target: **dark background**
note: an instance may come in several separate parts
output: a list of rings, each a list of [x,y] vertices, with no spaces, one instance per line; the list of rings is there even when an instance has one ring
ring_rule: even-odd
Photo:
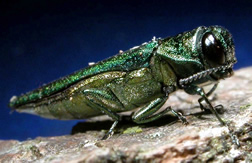
[[[126,50],[132,47],[151,40],[153,36],[160,37],[165,37],[174,35],[181,32],[195,28],[201,25],[220,25],[226,27],[233,35],[235,42],[238,62],[235,66],[235,69],[252,65],[251,53],[252,21],[252,1],[220,1],[222,0],[196,1],[167,1],[148,0],[142,1],[137,0],[131,1],[127,0],[123,1],[107,1],[91,0],[87,1],[47,0],[40,1],[28,0],[19,1],[5,0],[0,0],[0,7],[0,122],[0,139],[14,139],[23,140],[40,136],[52,136],[70,134],[72,127],[79,121],[61,121],[44,119],[33,115],[14,113],[10,114],[10,110],[7,106],[9,100],[13,95],[17,95],[31,90],[51,81],[87,66],[88,62],[95,62],[116,54],[120,50]]]

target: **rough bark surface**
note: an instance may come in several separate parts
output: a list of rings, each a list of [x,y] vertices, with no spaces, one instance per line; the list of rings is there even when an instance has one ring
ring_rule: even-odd
[[[238,137],[240,144],[239,148],[233,143],[229,135],[229,131],[226,126],[221,126],[215,116],[211,114],[197,114],[201,112],[197,102],[198,96],[191,96],[184,93],[183,91],[177,92],[171,96],[166,104],[171,105],[173,109],[181,111],[186,117],[189,123],[188,125],[184,125],[174,117],[169,115],[152,123],[141,125],[134,124],[126,121],[121,123],[117,128],[114,135],[109,140],[100,140],[112,123],[108,118],[97,118],[84,123],[80,123],[73,127],[73,135],[60,136],[56,137],[39,137],[33,140],[22,141],[22,142],[16,140],[0,141],[0,162],[70,162],[74,163],[79,162],[147,162],[145,161],[157,162],[252,162],[252,67],[237,70],[234,76],[230,78],[220,82],[219,86],[212,97],[212,105],[222,104],[225,108],[224,113],[220,115],[225,121],[229,122],[230,129]]]

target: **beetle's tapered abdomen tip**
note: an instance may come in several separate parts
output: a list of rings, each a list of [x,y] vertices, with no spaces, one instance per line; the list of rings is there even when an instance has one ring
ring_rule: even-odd
[[[15,106],[15,104],[18,98],[16,97],[18,96],[13,95],[15,96],[12,96],[8,105],[10,108],[14,108]]]

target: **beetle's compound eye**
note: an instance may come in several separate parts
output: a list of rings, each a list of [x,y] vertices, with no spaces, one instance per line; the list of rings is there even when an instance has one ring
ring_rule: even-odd
[[[206,33],[205,33],[202,39],[202,50],[203,54],[207,61],[208,62],[213,66],[215,67],[216,66],[223,65],[225,62],[225,55],[224,50],[220,42],[216,39],[212,33],[208,32]]]

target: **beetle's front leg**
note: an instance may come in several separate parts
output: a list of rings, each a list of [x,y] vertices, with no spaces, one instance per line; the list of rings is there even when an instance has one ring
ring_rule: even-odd
[[[226,124],[220,117],[215,109],[212,105],[210,101],[209,102],[208,97],[207,95],[203,89],[203,88],[193,85],[189,85],[188,87],[185,87],[185,91],[190,94],[196,94],[200,95],[202,99],[206,102],[209,107],[210,111],[214,114],[222,125],[226,125]],[[199,100],[200,103],[203,100]]]
[[[208,108],[204,107],[204,104],[203,106],[202,101],[205,99],[202,97],[200,98],[199,98],[198,102],[199,102],[201,110],[206,111],[204,112],[208,112],[210,110]],[[220,104],[214,107],[217,112],[219,113],[223,113],[224,112],[224,108],[223,105]],[[218,85],[218,83],[214,84],[213,87],[209,90],[210,91],[206,93],[206,96],[209,97],[216,89]]]
[[[83,91],[83,93],[85,96],[89,101],[88,101],[92,108],[97,109],[110,117],[114,120],[114,122],[109,130],[102,139],[106,139],[113,135],[113,131],[117,124],[120,119],[120,116],[113,111],[113,109],[116,110],[122,109],[123,107],[123,106],[117,98],[111,92],[107,90],[91,89],[87,89]]]
[[[201,96],[201,97],[209,106],[210,111],[216,116],[220,123],[228,128],[230,136],[233,142],[238,146],[240,146],[240,145],[239,141],[237,137],[230,129],[230,128],[226,122],[221,119],[216,110],[215,107],[213,107],[209,100],[208,101],[207,95],[202,88],[199,87],[194,85],[190,85],[187,87],[185,87],[185,91],[190,94],[197,94]],[[218,104],[217,106],[219,106]]]

